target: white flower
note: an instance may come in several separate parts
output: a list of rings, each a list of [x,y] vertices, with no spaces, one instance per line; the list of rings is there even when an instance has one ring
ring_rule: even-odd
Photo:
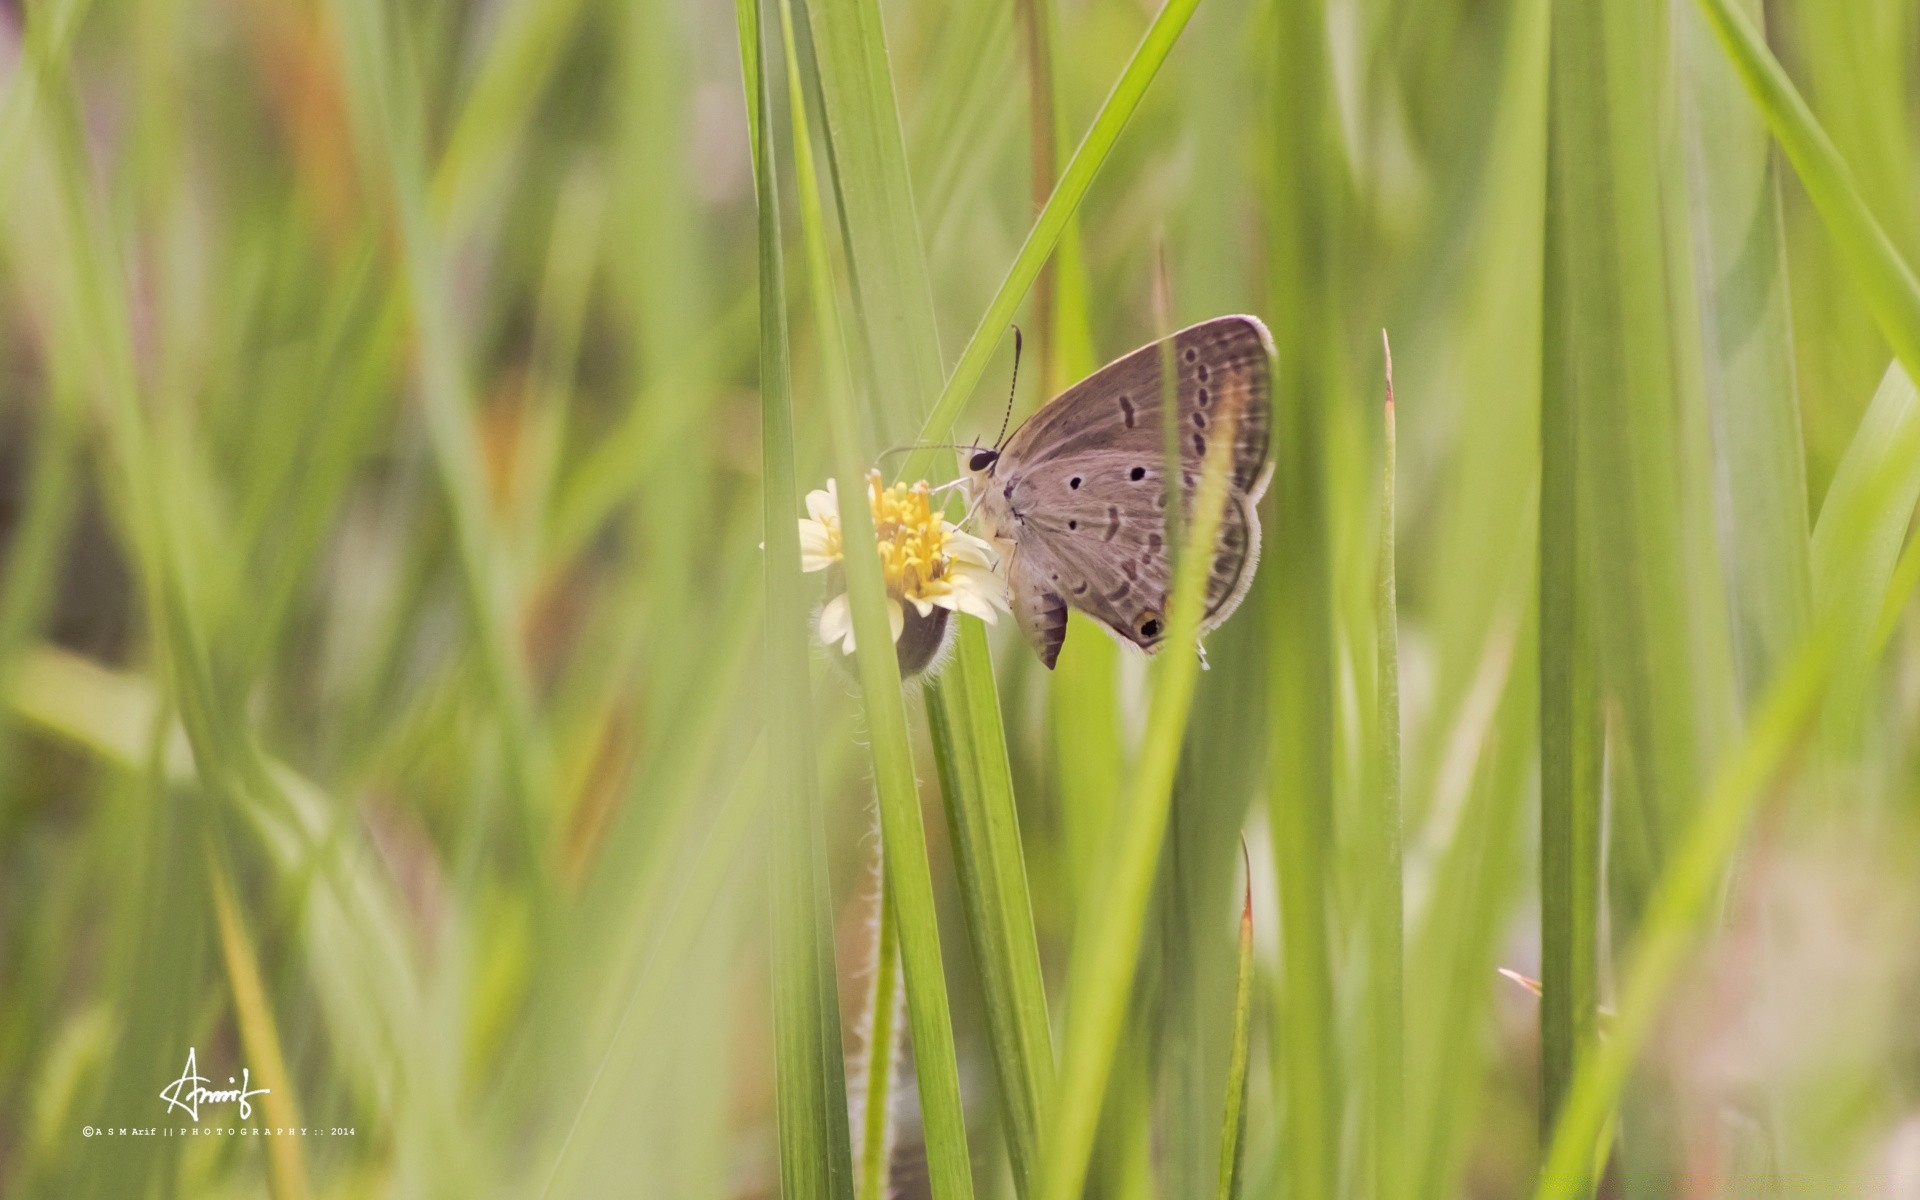
[[[885,583],[892,639],[898,643],[906,623],[906,605],[910,604],[921,619],[930,616],[935,608],[971,614],[991,624],[1008,606],[1005,588],[995,570],[997,559],[988,543],[949,524],[942,513],[932,508],[927,483],[883,485],[877,471],[868,475],[868,491]],[[823,571],[844,558],[837,492],[831,479],[824,490],[811,491],[805,499],[809,516],[799,520],[803,571]],[[818,635],[822,644],[840,643],[843,653],[852,653],[855,645],[849,599],[844,592],[830,598],[820,613]]]

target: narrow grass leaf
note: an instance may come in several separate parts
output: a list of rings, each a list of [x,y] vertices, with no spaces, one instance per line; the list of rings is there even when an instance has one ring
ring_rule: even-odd
[[[1278,354],[1274,391],[1275,478],[1268,498],[1269,578],[1265,616],[1268,658],[1269,826],[1275,865],[1281,957],[1270,1047],[1281,1122],[1276,1157],[1284,1166],[1284,1195],[1309,1200],[1339,1193],[1349,1078],[1365,1064],[1348,1063],[1336,1008],[1332,945],[1337,927],[1334,813],[1353,810],[1337,787],[1339,624],[1336,620],[1334,522],[1336,474],[1331,449],[1343,405],[1338,289],[1343,274],[1340,181],[1349,168],[1339,142],[1326,0],[1273,5],[1272,40],[1264,62],[1276,83],[1269,91],[1268,261],[1270,296],[1268,317]]]
[[[920,428],[918,441],[946,440],[1017,309],[1053,251],[1069,221],[1198,5],[1199,0],[1168,0],[1154,18],[1072,156],[954,366]],[[924,473],[948,451],[919,450],[909,457],[903,473],[910,478]]]
[[[1382,331],[1387,396],[1384,405],[1381,505],[1376,602],[1376,789],[1367,854],[1372,875],[1368,936],[1369,1053],[1372,1070],[1368,1094],[1375,1194],[1388,1199],[1401,1195],[1404,1184],[1404,963],[1400,713],[1395,493],[1396,423],[1390,344]]]
[[[854,399],[833,287],[819,187],[798,79],[797,56],[790,17],[783,29],[788,66],[797,178],[812,300],[825,370],[826,409],[834,447],[848,593],[858,649],[855,654],[881,818],[884,863],[900,932],[901,954],[922,1111],[930,1184],[936,1200],[970,1200],[973,1188],[931,875],[897,660],[894,653]]]
[[[902,996],[900,981],[898,919],[886,881],[884,864],[880,862],[872,971],[864,1027],[863,1060],[857,1195],[861,1200],[883,1200],[891,1194],[890,1170],[895,1144],[895,1123],[891,1114],[902,1043],[899,1025]]]
[[[1842,650],[1842,662],[1824,718],[1823,733],[1830,753],[1842,756],[1857,752],[1874,691],[1879,608],[1920,496],[1920,458],[1899,456],[1912,443],[1920,420],[1920,397],[1902,364],[1891,363],[1831,482],[1811,539],[1815,612],[1838,615],[1849,631]],[[1883,505],[1870,504],[1873,488],[1885,487],[1890,477],[1892,490]]]
[[[736,12],[754,166],[759,238],[763,519],[766,650],[768,801],[776,834],[769,841],[776,1073],[782,1192],[790,1200],[852,1200],[854,1186],[822,811],[811,741],[806,611],[801,579],[782,239],[771,127],[773,110],[758,0],[737,0]]]
[[[1542,1200],[1567,1195],[1590,1170],[1596,1141],[1606,1128],[1631,1068],[1650,1038],[1665,1001],[1703,929],[1710,905],[1752,814],[1799,746],[1831,687],[1861,618],[1851,605],[1816,606],[1815,621],[1763,697],[1741,739],[1721,756],[1693,819],[1651,896],[1621,973],[1621,990],[1607,1033],[1577,1073],[1542,1169],[1537,1195]],[[1920,423],[1907,421],[1893,433],[1870,478],[1821,515],[1837,533],[1830,555],[1880,562],[1881,570],[1862,582],[1881,599],[1870,607],[1883,610],[1906,604],[1920,574],[1897,571],[1895,563],[1868,550],[1880,527],[1874,518],[1904,500],[1911,516],[1910,464],[1920,453]]]
[[[1238,932],[1238,951],[1231,1049],[1228,1063],[1225,1106],[1218,1171],[1218,1200],[1237,1200],[1243,1190],[1243,1165],[1245,1154],[1247,1083],[1254,969],[1251,865],[1242,842],[1243,864],[1246,871],[1245,890]]]
[[[1732,0],[1697,0],[1731,62],[1797,174],[1886,337],[1910,376],[1920,374],[1920,284],[1870,209],[1851,170],[1771,52],[1753,20]]]
[[[1018,1195],[1027,1196],[1039,1161],[1046,1094],[1053,1078],[1053,1050],[1020,836],[990,663],[982,639],[959,639],[951,678],[924,692],[930,732],[934,740],[967,927],[985,1001],[990,1043],[1006,1115],[1007,1144]]]
[[[1578,1067],[1593,1046],[1599,990],[1602,732],[1599,715],[1591,592],[1586,582],[1591,538],[1580,489],[1579,384],[1571,352],[1573,302],[1565,247],[1565,210],[1548,203],[1544,300],[1539,545],[1540,899],[1543,996],[1540,1008],[1543,1139],[1551,1137]],[[1593,1180],[1580,1180],[1570,1196],[1589,1194]]]
[[[297,1129],[301,1122],[276,1023],[261,975],[254,945],[238,909],[227,870],[208,844],[205,861],[221,947],[247,1063],[257,1070],[265,1095],[261,1102],[268,1126],[283,1130]],[[296,1200],[309,1194],[299,1137],[268,1138],[267,1148],[269,1193],[277,1200]]]
[[[1165,837],[1172,784],[1199,670],[1199,656],[1187,653],[1199,627],[1205,580],[1226,502],[1227,438],[1221,437],[1210,447],[1193,504],[1186,551],[1180,556],[1171,598],[1166,644],[1170,652],[1161,662],[1129,798],[1108,839],[1110,870],[1078,924],[1068,975],[1071,1011],[1038,1195],[1043,1200],[1071,1200],[1082,1193],[1107,1085],[1126,1020],[1156,866]]]
[[[946,793],[968,930],[976,950],[1016,1187],[1025,1188],[1040,1141],[1041,1111],[1052,1068],[1044,992],[1000,711],[984,629],[975,621],[960,619],[953,663],[928,688],[931,733],[946,746],[959,790]],[[814,0],[808,5],[837,200],[874,403],[872,425],[883,432],[908,428],[899,413],[918,419],[920,402],[938,391],[944,373],[880,15],[872,0]],[[918,452],[902,470],[908,480],[924,477]],[[831,288],[822,286],[819,303],[831,303]],[[908,965],[909,1008],[912,1004],[913,968]],[[856,425],[839,430],[852,440]],[[903,947],[911,935],[903,918]]]
[[[1725,568],[1735,670],[1744,702],[1756,699],[1773,669],[1803,634],[1811,615],[1807,490],[1788,302],[1785,246],[1776,169],[1767,134],[1698,13],[1676,11],[1676,51],[1681,78],[1682,135],[1702,346],[1704,396],[1714,438],[1716,520]],[[1746,12],[1758,16],[1760,0],[1739,0]]]

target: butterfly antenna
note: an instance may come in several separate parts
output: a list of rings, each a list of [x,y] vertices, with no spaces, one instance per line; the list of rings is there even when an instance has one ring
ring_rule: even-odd
[[[970,447],[949,443],[913,443],[892,447],[880,453],[876,459],[876,465],[880,462],[893,455],[911,452],[923,449],[950,449],[958,451],[965,451]]]
[[[1023,343],[1022,331],[1015,324],[1012,328],[1015,340],[1014,362],[1012,378],[1001,430],[994,444],[996,451],[1003,445],[1010,419],[1017,386],[1018,372]]]

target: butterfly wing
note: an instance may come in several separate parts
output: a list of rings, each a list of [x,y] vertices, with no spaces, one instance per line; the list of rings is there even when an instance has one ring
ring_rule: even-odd
[[[1264,492],[1270,472],[1272,339],[1264,324],[1252,316],[1236,315],[1208,320],[1133,351],[1062,393],[1021,426],[1002,452],[1000,477],[1007,481],[1038,464],[1098,449],[1119,449],[1135,453],[1146,467],[1157,471],[1164,456],[1161,414],[1168,341],[1178,407],[1179,443],[1183,470],[1197,473],[1211,438],[1229,426],[1234,442],[1229,480],[1233,489],[1257,501]],[[1020,509],[1018,495],[1007,497]]]
[[[1043,664],[1050,670],[1055,666],[1065,636],[1067,619],[1066,602],[1053,581],[1060,577],[1058,564],[1051,562],[1044,550],[1017,544],[1008,563],[1008,574],[1013,614],[1018,627]]]
[[[1017,548],[1010,576],[1016,614],[1043,661],[1051,667],[1064,634],[1064,612],[1056,626],[1048,615],[1059,603],[1079,608],[1137,647],[1153,652],[1163,641],[1172,565],[1165,541],[1165,454],[1161,421],[1164,341],[1128,354],[1054,400],[1019,430],[1001,455],[990,499]],[[1202,634],[1226,620],[1245,595],[1257,565],[1260,531],[1255,507],[1269,480],[1271,341],[1263,325],[1249,316],[1216,318],[1169,338],[1176,373],[1183,510],[1189,516],[1210,437],[1232,437],[1228,498],[1209,571]]]
[[[1038,619],[1052,607],[1069,604],[1100,621],[1122,639],[1152,653],[1164,639],[1173,565],[1165,544],[1163,492],[1152,481],[1134,485],[1127,477],[1127,459],[1100,453],[1070,460],[1085,481],[1074,497],[1054,507],[1028,514],[1017,543],[1010,577],[1015,611],[1025,632],[1032,611],[1036,628],[1048,631],[1048,640],[1027,633],[1044,663],[1058,654],[1058,643],[1050,640],[1054,625]],[[1200,634],[1211,631],[1234,611],[1250,586],[1259,556],[1260,530],[1254,501],[1233,491],[1227,498],[1208,573]],[[1095,481],[1116,479],[1129,486],[1103,489]],[[1064,613],[1060,613],[1058,635],[1064,638]]]

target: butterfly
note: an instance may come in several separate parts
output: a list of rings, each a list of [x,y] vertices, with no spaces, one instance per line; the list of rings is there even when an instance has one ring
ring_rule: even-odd
[[[1230,617],[1249,589],[1259,557],[1260,527],[1255,509],[1270,480],[1272,337],[1259,319],[1239,314],[1204,321],[1116,360],[1047,403],[999,446],[973,449],[964,478],[983,533],[1012,546],[1006,564],[1015,622],[1046,668],[1054,668],[1064,641],[1069,606],[1097,620],[1122,641],[1154,654],[1165,639],[1173,562],[1166,541],[1167,464],[1162,415],[1166,365],[1174,371],[1183,518],[1190,518],[1202,466],[1213,438],[1231,437],[1227,499],[1206,582],[1202,636]]]

